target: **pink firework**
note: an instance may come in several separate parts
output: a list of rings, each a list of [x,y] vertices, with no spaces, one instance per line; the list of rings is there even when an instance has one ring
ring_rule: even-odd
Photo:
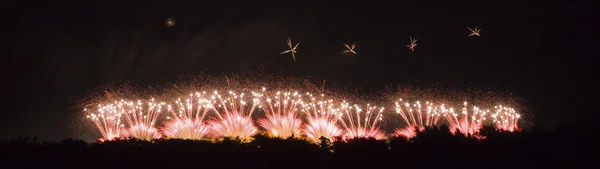
[[[473,105],[471,113],[469,113],[468,108],[468,103],[464,101],[464,106],[461,114],[456,114],[453,108],[448,109],[444,109],[445,114],[444,114],[450,126],[450,130],[454,133],[459,132],[466,135],[468,134],[473,135],[479,132],[482,127],[483,123],[486,120],[485,115],[490,111],[484,111]]]
[[[224,98],[215,91],[213,98],[215,98],[215,105],[217,105],[214,110],[216,111],[217,118],[210,122],[213,130],[213,134],[217,136],[230,137],[236,137],[242,139],[248,139],[256,133],[258,129],[255,126],[251,117],[254,111],[259,104],[259,94],[252,92],[254,97],[250,106],[246,105],[248,104],[244,99],[244,93],[238,94],[231,91],[230,90],[229,95]]]
[[[138,100],[137,103],[130,101],[129,102],[122,100],[120,102],[116,102],[117,109],[125,115],[129,128],[124,131],[128,137],[133,137],[139,139],[146,140],[157,139],[161,137],[161,136],[157,129],[154,127],[163,107],[166,103],[157,103],[153,97],[147,104],[143,104],[142,101]]]
[[[378,108],[367,103],[366,109],[364,111],[359,105],[350,106],[348,103],[344,102],[341,105],[341,110],[347,116],[340,121],[342,125],[345,130],[344,139],[363,138],[369,138],[382,139],[385,135],[379,128],[377,125],[379,121],[383,120],[382,113],[384,110],[384,108]]]
[[[339,109],[336,108],[333,100],[316,100],[311,94],[307,93],[310,97],[311,101],[307,103],[302,104],[302,110],[305,114],[308,122],[304,129],[304,134],[310,139],[315,142],[320,142],[320,138],[324,137],[331,140],[335,137],[342,135],[342,131],[337,124],[339,113]],[[325,95],[321,95],[323,99]]]
[[[209,132],[210,127],[201,120],[189,118],[176,118],[166,123],[164,129],[163,127],[163,132],[167,137],[172,138],[184,139],[197,140],[203,139]]]
[[[261,102],[261,108],[267,113],[266,118],[260,119],[258,121],[259,125],[265,129],[273,136],[277,137],[286,138],[294,136],[298,137],[301,131],[302,120],[297,117],[296,112],[298,111],[298,107],[302,102],[300,96],[297,92],[293,93],[285,93],[277,92],[272,98],[267,95],[265,100]],[[265,88],[262,89],[265,91]]]
[[[407,125],[406,126],[395,131],[395,135],[408,138],[413,138],[416,134],[416,129],[422,130],[426,127],[438,126],[442,113],[445,109],[443,103],[439,108],[430,102],[426,102],[424,107],[419,100],[411,104],[408,102],[403,101],[403,99],[399,99],[399,101],[395,103],[395,107],[396,113],[401,115],[402,118]]]
[[[499,130],[507,131],[511,132],[519,130],[518,123],[519,118],[520,120],[520,115],[516,113],[514,109],[506,107],[505,107],[501,105],[499,106],[495,106],[496,110],[496,113],[495,113],[490,116],[492,117],[496,127]]]
[[[425,129],[424,127],[405,127],[400,129],[395,130],[394,135],[399,137],[410,138],[415,137],[417,135],[417,131],[423,132],[422,131],[426,130]]]
[[[87,115],[87,118],[91,119],[96,125],[102,136],[101,140],[112,140],[116,138],[122,137],[124,133],[122,129],[124,126],[121,121],[122,112],[117,109],[115,105],[111,104],[107,105],[103,105],[99,104],[96,113],[91,113]],[[88,112],[87,107],[83,111]]]
[[[204,138],[209,132],[209,128],[208,124],[204,121],[206,116],[213,106],[211,100],[206,98],[207,95],[206,92],[198,92],[190,94],[184,101],[180,98],[176,101],[174,107],[170,105],[168,106],[168,110],[173,117],[168,116],[167,119],[173,119],[165,123],[165,127],[162,129],[165,136],[172,138],[187,139],[198,140]]]
[[[149,126],[142,124],[138,124],[131,126],[122,132],[126,133],[124,134],[130,136],[131,136],[137,139],[146,140],[158,139],[162,137],[162,136],[157,128],[150,126]]]

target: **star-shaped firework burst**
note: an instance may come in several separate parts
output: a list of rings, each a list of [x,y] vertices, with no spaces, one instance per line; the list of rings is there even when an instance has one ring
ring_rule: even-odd
[[[470,31],[471,33],[467,36],[480,36],[480,33],[479,33],[481,30],[481,28],[474,27],[474,29],[473,29],[469,27],[467,27]]]
[[[412,51],[410,52],[414,52],[414,49],[417,45],[417,39],[413,39],[412,37],[408,37],[410,38],[410,44],[406,46]]]
[[[295,53],[297,53],[297,51],[296,50],[299,44],[299,42],[294,46],[292,46],[292,43],[290,38],[288,36],[288,40],[287,42],[288,46],[290,49],[280,53],[280,54],[291,53],[294,60],[295,61],[296,61],[295,57]]]
[[[354,50],[356,45],[355,44],[347,45],[349,44],[344,44],[344,46],[348,49],[343,51],[345,52],[342,53],[352,53],[356,55],[357,54]]]

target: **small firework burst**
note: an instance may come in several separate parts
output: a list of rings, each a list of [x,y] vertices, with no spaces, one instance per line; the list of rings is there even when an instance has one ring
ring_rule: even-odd
[[[406,46],[412,51],[410,52],[414,52],[414,50],[417,45],[417,39],[412,39],[414,38],[410,37],[410,44]]]
[[[216,112],[217,118],[210,122],[214,134],[218,136],[229,137],[236,137],[242,139],[248,139],[256,133],[258,129],[255,126],[251,117],[254,112],[256,108],[260,103],[259,99],[260,95],[257,93],[251,93],[254,97],[250,106],[244,98],[244,93],[237,94],[232,91],[230,91],[228,95],[223,97],[216,91],[213,97],[216,99],[217,105]]]
[[[280,54],[291,53],[294,60],[295,61],[296,61],[295,57],[295,53],[297,53],[297,48],[299,44],[298,42],[294,47],[292,44],[292,42],[290,38],[288,36],[288,39],[287,44],[290,49],[280,53]]]
[[[343,131],[337,124],[339,117],[339,108],[336,108],[333,99],[325,100],[323,95],[321,95],[322,98],[318,100],[309,93],[306,94],[310,97],[310,101],[302,105],[302,111],[305,113],[307,121],[308,121],[304,129],[304,134],[310,139],[315,142],[320,142],[320,138],[324,137],[331,140],[335,137],[342,135]]]
[[[344,102],[341,105],[342,111],[346,118],[341,118],[340,122],[345,130],[344,139],[363,138],[369,138],[382,139],[386,135],[378,128],[378,122],[383,120],[383,114],[384,108],[378,108],[369,104],[366,105],[366,109],[364,111],[359,105],[350,106],[348,103]]]
[[[520,115],[516,113],[516,111],[512,108],[507,107],[500,105],[499,106],[495,106],[496,110],[496,112],[490,116],[493,118],[493,122],[498,130],[514,132],[513,131],[519,130],[518,123],[519,118],[520,120]]]
[[[354,51],[356,50],[354,50],[356,46],[355,44],[347,45],[349,44],[344,44],[344,46],[345,46],[347,50],[344,50],[343,54],[344,53],[352,53],[356,55],[358,53]]]
[[[479,33],[481,30],[481,28],[475,27],[473,29],[469,27],[467,27],[471,33],[468,35],[469,37],[472,36],[480,36],[480,33]]]
[[[169,27],[175,26],[176,21],[172,18],[168,18],[165,20],[165,24],[168,26],[166,27]]]
[[[293,136],[299,136],[301,130],[302,120],[297,117],[298,106],[302,103],[301,96],[296,92],[292,93],[288,92],[287,93],[277,92],[272,98],[267,95],[265,99],[261,103],[261,107],[267,114],[266,118],[260,119],[258,121],[259,124],[268,131],[271,135],[276,137],[287,138]]]

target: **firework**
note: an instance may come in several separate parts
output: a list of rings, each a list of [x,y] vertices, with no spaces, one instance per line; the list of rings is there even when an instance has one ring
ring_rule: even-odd
[[[340,114],[339,109],[335,107],[335,103],[332,99],[326,100],[324,99],[324,95],[321,95],[322,98],[318,100],[309,93],[306,94],[310,97],[310,101],[306,103],[302,104],[302,111],[305,113],[307,121],[308,121],[304,129],[304,134],[310,139],[315,142],[320,142],[320,138],[324,137],[331,140],[335,137],[342,135],[342,130],[337,124],[338,119]]]
[[[518,120],[520,119],[520,115],[516,113],[514,109],[506,107],[499,105],[500,106],[495,106],[496,110],[496,113],[492,114],[491,116],[493,119],[493,123],[495,123],[497,129],[505,131],[509,131],[512,132],[519,129],[518,126]]]
[[[410,37],[410,44],[406,46],[412,51],[410,52],[414,52],[414,50],[417,45],[417,39],[412,39],[414,38]]]
[[[378,122],[383,120],[382,113],[384,110],[384,108],[378,108],[367,103],[366,110],[362,111],[364,110],[358,105],[350,106],[348,103],[344,102],[341,105],[342,112],[346,112],[343,115],[347,118],[342,118],[340,121],[342,125],[345,130],[345,139],[359,138],[370,138],[381,139],[386,135],[377,127]]]
[[[259,99],[260,95],[253,92],[252,94],[254,97],[250,106],[244,99],[244,93],[237,94],[232,91],[230,91],[228,95],[223,97],[216,90],[212,97],[215,101],[217,106],[215,107],[217,118],[212,121],[211,125],[215,135],[219,136],[228,137],[236,137],[242,139],[248,139],[252,136],[257,132],[257,128],[255,126],[251,117],[254,112],[256,108],[260,103]]]
[[[430,127],[439,125],[441,114],[446,110],[443,104],[439,107],[428,101],[425,104],[425,106],[422,106],[421,102],[417,101],[412,104],[408,102],[404,102],[404,99],[399,99],[399,101],[395,103],[395,107],[396,113],[401,115],[402,118],[406,124],[406,127],[396,130],[395,133],[397,136],[401,136],[409,138],[416,136],[416,130],[418,129],[422,131],[426,127]]]
[[[156,102],[153,97],[147,104],[143,104],[141,100],[138,100],[137,103],[132,101],[127,102],[127,101],[122,100],[116,103],[116,109],[125,115],[129,128],[123,131],[129,137],[133,137],[138,139],[147,140],[156,139],[162,137],[158,131],[154,126],[161,112],[162,108],[165,104],[164,102],[160,103]]]
[[[165,24],[168,26],[166,27],[170,27],[174,26],[176,21],[175,20],[171,18],[167,18],[165,22]]]
[[[449,110],[443,109],[443,111],[447,114],[443,115],[445,116],[451,130],[454,133],[460,132],[460,133],[472,135],[478,133],[482,127],[483,123],[486,119],[485,115],[490,111],[486,111],[482,110],[476,106],[473,106],[470,115],[468,109],[468,103],[464,101],[464,106],[461,114],[456,114],[453,108],[447,109]]]
[[[203,138],[209,133],[210,129],[209,125],[205,124],[202,120],[189,118],[177,118],[173,120],[166,123],[163,132],[168,138],[176,138],[183,139],[198,140]]]
[[[299,44],[298,42],[295,46],[292,46],[292,43],[290,38],[288,36],[288,40],[287,42],[288,46],[290,49],[280,53],[280,54],[291,53],[294,60],[295,61],[296,61],[295,57],[295,53],[297,53],[297,48]]]
[[[169,102],[159,102],[154,99],[133,101],[119,100],[114,101],[110,98],[108,104],[99,104],[92,110],[89,106],[84,109],[88,118],[92,120],[102,135],[101,140],[110,140],[120,137],[132,137],[144,140],[150,140],[164,137],[186,139],[203,139],[207,137],[236,137],[246,140],[258,132],[257,124],[272,136],[283,138],[305,136],[313,142],[320,142],[322,137],[332,140],[337,139],[368,138],[382,139],[386,136],[380,127],[386,109],[368,104],[352,104],[335,97],[327,97],[323,94],[315,96],[308,92],[302,94],[290,88],[280,91],[267,91],[264,87],[258,92],[252,92],[246,89],[260,86],[250,83],[231,82],[228,78],[228,87],[233,90],[225,94],[221,94],[223,88],[208,88],[211,92],[194,92]],[[493,108],[488,102],[497,98],[492,96],[466,102],[456,105],[453,101],[465,99],[464,95],[449,99],[440,96],[454,95],[453,93],[440,95],[437,91],[427,91],[435,95],[412,96],[410,92],[401,95],[412,100],[399,99],[395,103],[395,110],[404,125],[395,130],[394,135],[410,138],[429,127],[447,125],[453,134],[460,133],[480,138],[478,134],[483,125],[493,125],[499,130],[511,132],[520,130],[518,124],[521,116],[512,108],[500,105]],[[437,102],[421,102],[413,98],[432,100]],[[265,113],[253,117],[257,110]],[[332,93],[338,97],[341,93]]]
[[[173,138],[188,139],[192,139],[196,140],[204,138],[209,132],[209,126],[204,121],[209,111],[213,108],[211,100],[206,98],[207,95],[206,92],[198,92],[190,94],[184,101],[180,97],[175,103],[175,108],[171,105],[168,106],[168,110],[174,118],[167,117],[170,121],[166,122],[163,132],[167,137]]]
[[[277,137],[286,138],[293,136],[299,136],[301,130],[302,120],[298,118],[296,113],[300,104],[302,103],[301,96],[297,92],[291,93],[287,93],[277,92],[272,98],[267,95],[265,99],[261,103],[261,108],[267,113],[266,118],[260,119],[257,122],[273,136]],[[262,89],[265,91],[265,88]]]
[[[480,33],[478,33],[482,30],[480,29],[482,28],[474,27],[474,29],[473,29],[469,27],[467,27],[470,32],[472,32],[467,36],[471,37],[469,36],[480,36]]]
[[[158,129],[152,126],[150,126],[142,124],[139,124],[131,126],[122,132],[126,133],[125,134],[125,135],[133,137],[137,139],[146,140],[158,139],[162,137]]]
[[[101,140],[111,140],[122,136],[122,130],[121,128],[125,126],[121,123],[121,119],[122,113],[116,109],[114,105],[110,104],[106,105],[99,104],[96,113],[91,113],[87,115],[87,118],[91,119],[96,125],[102,136]],[[88,109],[84,109],[84,111],[88,112]]]
[[[352,53],[356,55],[358,53],[354,51],[356,50],[354,50],[356,46],[355,44],[347,45],[349,44],[344,44],[344,46],[345,46],[347,50],[344,50],[343,53]]]

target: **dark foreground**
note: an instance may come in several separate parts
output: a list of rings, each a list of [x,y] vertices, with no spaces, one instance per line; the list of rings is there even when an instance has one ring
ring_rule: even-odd
[[[516,133],[502,133],[487,129],[482,130],[487,138],[479,141],[471,138],[451,135],[446,129],[429,129],[410,140],[399,138],[381,141],[365,139],[329,143],[325,140],[319,145],[296,139],[276,139],[257,135],[251,143],[244,143],[228,139],[217,141],[158,140],[150,142],[131,140],[123,140],[100,143],[87,143],[83,141],[70,139],[59,142],[40,142],[25,138],[3,141],[0,145],[1,154],[0,168],[36,168],[45,169],[56,168],[99,169],[122,168],[131,169],[166,168],[194,168],[209,169],[216,168],[239,169],[314,169],[318,168],[335,169],[371,168],[376,169],[392,168],[397,169],[412,168],[416,169],[439,168],[446,169],[451,168],[460,169],[479,168],[496,169],[569,168],[588,168],[596,165],[599,141],[596,128],[569,128],[552,132],[539,129]]]

